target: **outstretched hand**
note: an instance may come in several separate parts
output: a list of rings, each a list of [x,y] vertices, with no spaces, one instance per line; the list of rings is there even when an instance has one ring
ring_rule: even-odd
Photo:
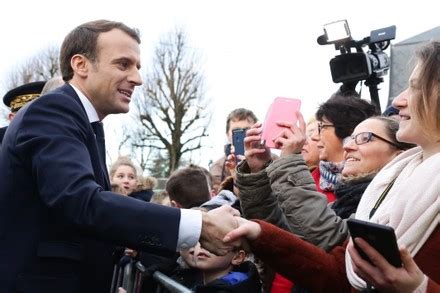
[[[246,238],[248,240],[255,240],[261,233],[261,228],[259,224],[255,222],[239,217],[240,218],[237,218],[238,227],[235,229],[226,234],[226,235],[223,240],[226,243],[232,243],[242,238]]]
[[[373,265],[361,257],[351,241],[348,243],[347,250],[351,257],[354,272],[360,277],[368,283],[372,285],[381,292],[412,292],[421,285],[425,277],[423,273],[418,267],[411,256],[409,252],[406,248],[400,248],[400,254],[403,266],[400,268],[395,267],[388,262],[385,258],[364,240],[361,238],[355,238],[354,240],[358,246],[362,249],[372,262]]]
[[[236,247],[240,245],[240,240],[227,243],[223,241],[225,235],[232,230],[238,227],[238,223],[237,219],[240,219],[240,215],[239,211],[227,205],[222,206],[202,214],[202,229],[200,239],[201,246],[209,251],[217,255],[224,255],[231,251]]]

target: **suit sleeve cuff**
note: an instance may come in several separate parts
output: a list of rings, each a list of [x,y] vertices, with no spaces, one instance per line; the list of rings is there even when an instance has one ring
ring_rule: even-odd
[[[181,209],[181,216],[179,226],[179,234],[177,244],[177,251],[190,248],[195,246],[199,240],[201,234],[202,224],[202,214],[200,210]]]

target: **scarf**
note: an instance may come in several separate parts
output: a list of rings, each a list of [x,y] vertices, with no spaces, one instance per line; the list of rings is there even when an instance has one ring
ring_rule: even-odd
[[[326,191],[333,191],[337,182],[339,181],[344,164],[344,162],[337,163],[325,161],[320,161],[319,163],[320,177],[319,183],[321,190]]]
[[[335,192],[336,200],[332,203],[331,207],[340,218],[344,219],[349,218],[352,214],[356,212],[360,200],[366,189],[376,174],[377,173],[371,173],[367,174],[353,178],[347,179],[342,178],[339,183],[336,184],[335,188]]]
[[[440,153],[435,154],[425,160],[422,160],[423,151],[419,146],[402,153],[385,166],[375,177],[366,190],[359,204],[356,214],[357,219],[366,220],[394,228],[398,244],[406,246],[413,258],[437,226],[440,218],[439,213],[440,199],[439,201],[440,187]],[[345,254],[347,276],[352,286],[358,290],[366,289],[366,283],[354,273],[349,253]],[[369,219],[369,213],[386,187],[396,177],[396,181],[371,219]]]

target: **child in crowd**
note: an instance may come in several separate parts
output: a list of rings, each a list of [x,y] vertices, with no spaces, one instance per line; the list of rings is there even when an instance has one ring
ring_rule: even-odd
[[[195,292],[260,292],[261,288],[260,280],[255,266],[251,261],[246,261],[246,252],[240,248],[235,249],[224,256],[217,256],[206,250],[199,243],[194,247],[181,252],[181,257],[194,273],[195,270],[199,271],[200,279],[190,286]],[[185,280],[180,280],[184,282],[185,284]]]
[[[165,188],[169,195],[171,202],[171,206],[181,208],[188,208],[197,207],[211,199],[211,195],[210,191],[208,178],[202,168],[191,164],[190,166],[174,171],[168,180]]]
[[[123,195],[128,195],[135,191],[138,183],[137,171],[135,166],[128,156],[120,156],[110,168],[110,180],[113,192],[119,193]]]

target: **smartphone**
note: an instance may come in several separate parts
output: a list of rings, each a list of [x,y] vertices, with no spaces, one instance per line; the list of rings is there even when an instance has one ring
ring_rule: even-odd
[[[297,118],[295,112],[300,111],[301,101],[302,100],[296,99],[280,97],[277,97],[273,102],[269,108],[263,125],[262,134],[262,144],[266,144],[266,147],[272,148],[276,148],[274,140],[279,137],[283,129],[275,123],[278,121],[286,121],[290,122],[294,124],[297,122]]]
[[[236,156],[239,155],[244,155],[245,150],[244,147],[244,139],[246,135],[246,129],[242,129],[240,128],[238,129],[233,129],[232,132],[232,144],[234,147],[234,152]]]
[[[394,229],[388,226],[378,224],[360,220],[354,219],[348,219],[347,222],[351,237],[354,238],[359,237],[363,239],[379,252],[389,263],[396,267],[402,267],[402,264],[394,230]],[[371,263],[371,262],[367,255],[354,243],[355,247],[359,253],[363,258]]]
[[[226,144],[224,147],[224,152],[226,157],[228,157],[230,155],[231,151],[231,144]]]

